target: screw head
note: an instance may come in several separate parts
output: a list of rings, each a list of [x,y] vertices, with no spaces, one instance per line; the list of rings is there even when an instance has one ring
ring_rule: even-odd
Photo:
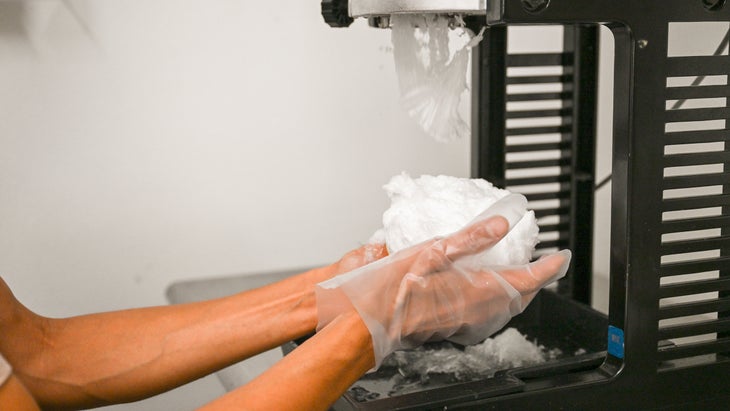
[[[545,10],[550,4],[550,0],[522,0],[521,2],[524,10],[530,13],[536,14],[541,12]]]
[[[725,4],[726,0],[702,0],[703,5],[707,10],[712,11],[716,11],[721,9]]]

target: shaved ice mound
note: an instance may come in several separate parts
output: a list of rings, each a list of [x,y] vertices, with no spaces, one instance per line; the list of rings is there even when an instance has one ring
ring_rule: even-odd
[[[391,201],[391,206],[383,213],[383,228],[371,238],[371,242],[385,242],[390,254],[433,238],[446,236],[463,228],[481,213],[502,198],[508,195],[509,191],[495,187],[486,180],[453,177],[444,175],[436,176],[424,175],[415,179],[403,173],[394,177],[383,187]],[[480,255],[480,263],[489,266],[521,265],[529,262],[538,240],[538,228],[534,212],[530,210],[525,213],[522,218],[500,242]]]

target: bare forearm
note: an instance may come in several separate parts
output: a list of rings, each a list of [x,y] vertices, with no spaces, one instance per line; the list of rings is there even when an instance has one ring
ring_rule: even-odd
[[[237,409],[256,410],[326,410],[362,375],[374,366],[371,336],[357,313],[351,312],[340,316],[266,372],[253,381],[206,406],[200,411],[212,411]]]
[[[11,376],[4,384],[0,384],[0,408],[4,410],[7,407],[15,411],[38,411],[39,409],[34,399],[19,380],[15,376]]]
[[[25,329],[15,329],[26,336],[10,339],[19,342],[19,346],[3,348],[3,352],[14,361],[17,373],[41,404],[72,408],[93,406],[139,399],[170,389],[208,374],[216,370],[312,331],[316,325],[316,311],[312,285],[330,274],[323,271],[314,271],[267,287],[212,301],[174,306],[156,307],[98,314],[55,320],[35,316],[32,321],[25,321]],[[32,330],[26,327],[33,322]]]
[[[387,252],[383,245],[367,245],[347,254],[335,264],[307,272],[269,286],[217,300],[184,305],[149,308],[89,315],[66,319],[50,319],[33,314],[18,301],[0,277],[0,351],[13,365],[17,376],[41,404],[55,409],[89,407],[144,398],[178,386],[253,355],[313,331],[317,322],[314,289],[315,284],[383,257]]]

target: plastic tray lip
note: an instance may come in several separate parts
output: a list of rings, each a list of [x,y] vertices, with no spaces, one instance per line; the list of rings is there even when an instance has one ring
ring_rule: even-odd
[[[373,411],[382,410],[420,409],[438,407],[461,401],[474,401],[523,392],[527,387],[526,380],[543,378],[575,372],[593,371],[600,368],[606,357],[606,351],[588,353],[562,359],[552,360],[546,363],[497,371],[494,376],[475,380],[456,383],[447,386],[437,387],[416,392],[407,393],[396,396],[379,398],[369,401],[359,402],[348,393],[344,394],[337,409],[343,409],[342,405],[351,410]]]
[[[345,405],[347,409],[372,411],[381,410],[421,410],[426,408],[441,407],[457,401],[473,401],[501,395],[518,393],[524,391],[525,383],[512,375],[504,375],[498,378],[493,377],[434,388],[417,392],[407,393],[398,396],[379,398],[371,401],[359,402],[347,393],[340,398],[338,404]],[[335,407],[335,409],[342,409],[342,407]]]
[[[521,380],[547,377],[552,374],[556,374],[581,370],[596,369],[602,365],[607,355],[607,351],[599,351],[601,352],[587,353],[565,358],[549,361],[545,363],[525,367],[521,367],[498,371],[495,373],[495,377],[503,375],[514,377]]]

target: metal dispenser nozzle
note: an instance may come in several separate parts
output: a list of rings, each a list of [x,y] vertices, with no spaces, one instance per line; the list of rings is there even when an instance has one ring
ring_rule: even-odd
[[[335,27],[348,27],[354,18],[364,17],[369,19],[372,25],[380,27],[388,26],[390,16],[394,14],[449,14],[472,15],[486,15],[487,5],[487,0],[322,0],[322,14],[329,25]]]
[[[349,14],[352,18],[378,16],[397,14],[445,14],[486,15],[486,0],[349,0]]]

